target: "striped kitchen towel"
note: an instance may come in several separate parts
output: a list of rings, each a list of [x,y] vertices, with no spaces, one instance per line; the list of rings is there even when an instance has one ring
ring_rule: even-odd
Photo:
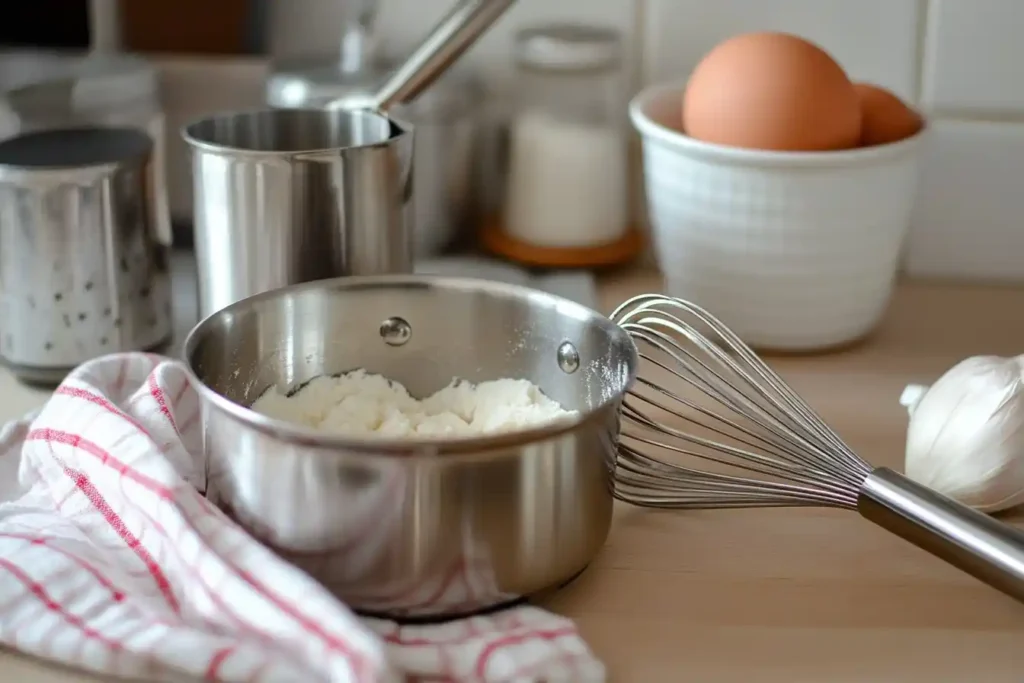
[[[84,364],[70,375],[40,411],[0,429],[0,495],[0,641],[11,648],[102,674],[150,680],[391,682],[406,681],[604,681],[605,673],[570,621],[530,606],[441,625],[410,626],[359,618],[313,580],[248,536],[195,489],[203,471],[198,399],[179,364],[147,353],[110,355]]]

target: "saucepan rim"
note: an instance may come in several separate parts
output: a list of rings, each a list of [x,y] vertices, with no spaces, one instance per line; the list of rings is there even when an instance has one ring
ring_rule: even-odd
[[[384,148],[395,144],[397,140],[412,133],[412,125],[400,118],[378,110],[365,108],[356,109],[304,107],[285,108],[267,107],[258,107],[226,111],[220,111],[193,119],[180,128],[180,136],[192,149],[206,153],[243,158],[285,158],[338,153],[349,150]],[[338,117],[362,117],[375,118],[387,123],[392,127],[392,133],[386,138],[361,144],[339,145],[288,150],[266,150],[237,146],[211,140],[199,135],[199,128],[210,122],[236,120],[244,117],[261,115],[284,117],[311,116],[319,118]]]
[[[290,443],[321,449],[336,449],[367,454],[399,456],[434,456],[444,453],[480,453],[529,445],[578,431],[623,398],[635,383],[639,369],[639,353],[631,336],[606,316],[571,300],[529,287],[475,278],[416,274],[379,276],[348,276],[287,286],[245,298],[207,316],[190,330],[182,347],[182,362],[190,382],[202,400],[236,420],[262,433]],[[327,433],[263,415],[220,394],[201,380],[192,365],[191,356],[201,336],[214,319],[247,309],[260,302],[313,290],[374,288],[381,287],[431,287],[482,290],[520,297],[543,297],[558,306],[577,310],[594,324],[605,327],[624,344],[628,354],[626,359],[627,375],[619,388],[593,407],[580,411],[577,417],[550,425],[498,434],[446,439],[403,439],[361,438]]]

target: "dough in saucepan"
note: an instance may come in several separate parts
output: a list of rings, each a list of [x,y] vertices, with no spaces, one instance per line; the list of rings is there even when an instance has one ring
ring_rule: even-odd
[[[273,387],[252,404],[252,409],[267,416],[331,433],[362,437],[405,438],[434,438],[482,436],[533,428],[573,418],[578,413],[566,410],[529,381],[521,379],[499,379],[476,384],[455,379],[446,387],[423,400],[414,399],[402,385],[379,375],[357,370],[337,377],[319,376],[290,396]]]

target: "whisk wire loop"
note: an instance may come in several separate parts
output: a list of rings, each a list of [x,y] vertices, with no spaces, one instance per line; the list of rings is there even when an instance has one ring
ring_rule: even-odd
[[[679,404],[733,430],[733,440],[775,456],[775,464],[790,472],[814,471],[821,474],[823,469],[834,476],[842,478],[846,473],[815,445],[801,438],[791,425],[761,411],[748,416],[752,427],[747,427],[703,407],[646,378],[638,378],[639,382]],[[633,337],[642,339],[671,357],[677,367],[686,367],[688,361],[679,355],[681,351],[690,360],[712,372],[700,359],[680,348],[671,339],[660,333],[654,339],[644,331],[637,331]],[[737,414],[742,414],[742,407],[733,399],[691,372],[679,372],[680,379],[729,407]],[[659,401],[635,393],[631,396],[694,423],[698,421]],[[641,358],[670,373],[674,372],[672,367],[651,356],[641,352]],[[699,425],[724,437],[731,436],[720,429],[699,421]],[[729,382],[731,393],[738,393],[738,389]],[[744,434],[755,442],[739,437],[736,433]],[[627,397],[626,406],[632,409]],[[675,345],[676,351],[666,347]]]
[[[785,506],[813,506],[846,507],[848,503],[844,496],[816,490],[812,487],[805,487],[716,474],[679,466],[672,466],[673,470],[662,470],[657,467],[663,464],[626,445],[628,456],[619,463],[625,472],[620,473],[619,498],[649,507],[690,508],[768,507]],[[766,504],[763,499],[767,487],[777,496],[777,501]]]
[[[643,374],[622,403],[623,426],[614,481],[617,498],[652,507],[693,508],[754,507],[810,505],[855,508],[860,487],[872,468],[849,448],[794,391],[743,342],[718,319],[692,303],[657,295],[643,295],[623,303],[611,316],[636,341],[640,357],[657,378]],[[655,457],[651,451],[712,463],[735,472],[709,472]],[[672,426],[677,421],[689,426]]]
[[[784,391],[779,391],[777,397],[752,379],[733,358],[720,347],[702,336],[694,336],[697,332],[676,316],[666,314],[662,319],[651,317],[629,325],[639,331],[650,330],[650,326],[660,325],[685,338],[726,370],[727,374],[718,373],[699,357],[684,348],[669,336],[660,335],[662,339],[672,345],[689,360],[685,360],[677,353],[672,354],[683,374],[683,378],[691,383],[695,374],[694,365],[714,377],[728,390],[729,401],[722,401],[723,393],[716,389],[707,393],[735,411],[743,413],[748,418],[765,427],[755,416],[743,411],[753,409],[759,414],[771,420],[775,429],[780,429],[800,443],[800,447],[815,449],[815,445],[800,437],[797,432],[804,426],[792,416],[800,414],[800,409],[807,406],[790,402]],[[825,451],[816,454],[827,459],[832,457]],[[736,378],[743,383],[742,389],[732,378]],[[779,389],[774,383],[769,383],[771,389]],[[708,382],[702,379],[701,385],[708,386]],[[777,382],[782,380],[775,375]],[[803,402],[794,395],[798,402]]]

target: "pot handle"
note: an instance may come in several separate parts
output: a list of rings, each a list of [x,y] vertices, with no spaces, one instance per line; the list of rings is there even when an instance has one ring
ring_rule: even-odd
[[[413,99],[430,85],[459,57],[513,4],[515,0],[461,0],[433,29],[428,36],[392,74],[372,97],[368,105],[372,108],[384,111],[395,105],[405,103]],[[337,100],[329,106],[344,106],[342,101]]]

